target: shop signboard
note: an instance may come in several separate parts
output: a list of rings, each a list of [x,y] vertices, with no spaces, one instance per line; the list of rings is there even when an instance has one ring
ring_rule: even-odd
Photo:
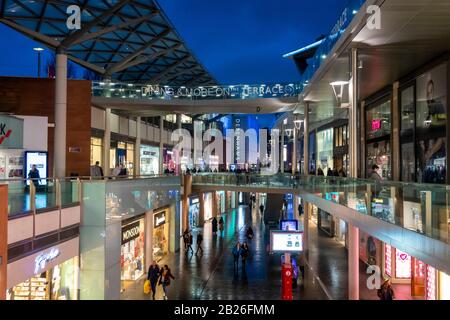
[[[162,212],[155,213],[154,216],[154,228],[156,228],[164,224],[165,224],[166,220],[166,212],[164,211],[160,211]]]
[[[139,237],[140,233],[140,221],[136,221],[136,222],[126,225],[122,227],[122,239],[121,244],[123,245],[128,242]]]
[[[280,231],[282,230],[276,231],[272,230],[270,234],[270,248],[272,252],[303,252],[303,232],[295,231]]]
[[[23,120],[15,117],[0,115],[0,149],[23,149]]]
[[[53,248],[47,252],[44,252],[39,255],[35,258],[34,273],[36,275],[40,273],[45,270],[46,266],[49,262],[54,261],[60,254],[60,250],[57,248]]]

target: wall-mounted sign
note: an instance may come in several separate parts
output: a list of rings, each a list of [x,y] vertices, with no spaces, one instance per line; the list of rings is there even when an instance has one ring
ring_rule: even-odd
[[[140,233],[140,221],[136,221],[136,222],[126,225],[122,227],[122,242],[121,240],[122,245],[130,241],[139,237]]]
[[[278,252],[301,252],[303,249],[303,232],[293,231],[271,231],[270,236],[270,245],[271,251]]]
[[[79,147],[69,147],[69,152],[72,153],[79,153],[81,152],[81,148]]]
[[[52,248],[50,251],[42,253],[35,258],[34,273],[36,275],[41,273],[46,270],[45,269],[46,265],[50,262],[56,259],[60,254],[60,250],[57,248]]]
[[[160,211],[162,212],[155,213],[154,216],[154,228],[158,227],[162,225],[166,222],[166,212],[164,211]]]
[[[23,120],[15,117],[7,116],[0,116],[0,149],[23,149]]]

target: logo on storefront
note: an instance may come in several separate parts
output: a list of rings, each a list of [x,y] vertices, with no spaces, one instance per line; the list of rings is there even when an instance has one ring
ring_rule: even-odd
[[[140,223],[138,220],[137,222],[127,225],[122,228],[122,245],[130,241],[139,237],[140,233]]]
[[[51,262],[55,260],[60,254],[60,250],[56,248],[52,248],[49,252],[46,252],[39,255],[35,258],[34,274],[38,274],[45,270],[46,265]]]
[[[164,224],[166,221],[165,211],[157,213],[154,216],[154,226],[155,228],[160,226]]]
[[[6,123],[0,123],[0,146],[4,141],[5,139],[9,138],[12,132],[12,130],[10,129],[7,130],[7,128]]]

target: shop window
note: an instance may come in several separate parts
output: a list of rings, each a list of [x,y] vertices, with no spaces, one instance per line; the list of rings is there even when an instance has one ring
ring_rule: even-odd
[[[410,143],[406,143],[401,145],[401,177],[402,181],[415,181],[415,160],[414,143],[412,142]]]
[[[329,167],[332,171],[334,167],[333,158],[333,132],[334,132],[333,128],[317,132],[317,169],[320,168],[326,173]]]
[[[391,167],[390,144],[389,139],[385,141],[370,143],[367,146],[367,177],[371,177],[370,176],[372,172],[372,167],[375,163],[380,167],[381,171],[381,175],[383,179],[387,179],[387,180],[391,179]]]
[[[92,136],[91,141],[91,146],[90,161],[91,165],[95,165],[96,161],[99,161],[101,167],[103,164],[103,156],[102,158],[103,150],[103,140],[100,138],[93,138]]]
[[[389,100],[375,107],[368,109],[366,115],[366,135],[367,139],[371,139],[378,138],[390,135],[391,131],[391,101]]]

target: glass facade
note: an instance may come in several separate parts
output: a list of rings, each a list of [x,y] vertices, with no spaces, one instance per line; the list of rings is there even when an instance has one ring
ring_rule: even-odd
[[[325,174],[328,169],[334,170],[333,155],[333,127],[325,130],[317,132],[317,169],[321,168]]]
[[[91,147],[90,158],[90,163],[91,165],[95,165],[96,161],[99,161],[101,167],[103,164],[103,139],[94,137],[91,137],[91,144],[90,149]]]

